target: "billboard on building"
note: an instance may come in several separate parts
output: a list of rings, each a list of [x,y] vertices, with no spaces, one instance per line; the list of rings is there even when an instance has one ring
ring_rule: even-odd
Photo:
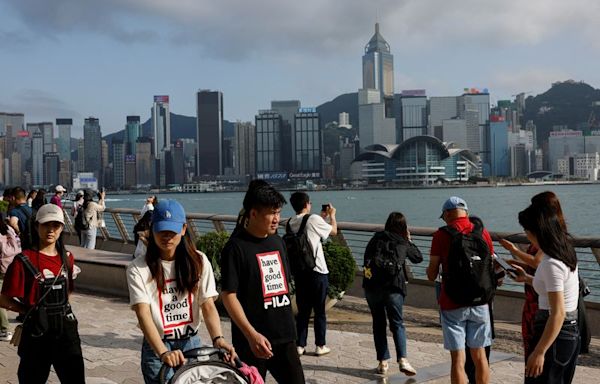
[[[154,98],[154,102],[156,102],[168,104],[169,102],[169,96],[167,95],[155,95]]]

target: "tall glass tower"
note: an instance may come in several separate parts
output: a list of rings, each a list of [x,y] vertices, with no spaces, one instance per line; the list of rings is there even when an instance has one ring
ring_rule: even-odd
[[[365,47],[365,53],[362,58],[363,64],[363,89],[375,89],[380,92],[381,100],[386,106],[386,117],[392,117],[393,102],[394,94],[393,61],[393,56],[390,52],[390,47],[379,31],[379,24],[375,23],[375,33]]]

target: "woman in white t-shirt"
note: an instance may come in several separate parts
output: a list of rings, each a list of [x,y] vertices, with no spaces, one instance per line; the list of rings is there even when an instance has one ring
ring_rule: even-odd
[[[183,208],[176,200],[164,200],[155,206],[146,255],[135,259],[128,267],[127,274],[131,305],[137,316],[140,327],[144,335],[141,356],[141,369],[146,383],[159,383],[158,373],[163,363],[175,368],[185,362],[183,351],[201,347],[201,342],[197,333],[201,316],[206,324],[213,346],[225,349],[228,353],[228,359],[232,362],[236,355],[233,346],[224,339],[217,310],[214,304],[214,299],[217,295],[212,267],[206,256],[195,249],[192,239],[186,231],[186,216]]]
[[[531,244],[543,252],[542,260],[537,268],[534,276],[528,275],[519,265],[512,264],[517,271],[516,280],[532,285],[539,296],[539,308],[535,316],[532,343],[533,349],[526,363],[525,372],[525,383],[572,383],[580,347],[580,340],[577,322],[577,305],[579,294],[579,285],[576,253],[569,235],[563,228],[559,218],[549,205],[530,205],[519,214],[519,220]]]

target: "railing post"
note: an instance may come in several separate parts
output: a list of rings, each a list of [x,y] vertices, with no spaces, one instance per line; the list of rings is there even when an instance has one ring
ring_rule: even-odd
[[[187,231],[189,231],[192,238],[195,240],[198,238],[199,234],[199,233],[194,223],[193,219],[189,219],[188,217],[187,222]]]
[[[129,234],[125,226],[119,213],[115,212],[111,213],[114,222],[115,222],[117,229],[119,232],[121,236],[123,243],[127,243],[130,239]]]
[[[218,220],[212,220],[213,225],[217,232],[225,232],[225,227],[222,221]]]

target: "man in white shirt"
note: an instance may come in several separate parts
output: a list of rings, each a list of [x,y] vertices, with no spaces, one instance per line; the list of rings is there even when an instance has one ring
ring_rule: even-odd
[[[318,356],[327,354],[331,351],[326,345],[326,324],[325,303],[328,287],[328,270],[321,241],[326,239],[331,235],[335,236],[337,233],[336,210],[331,204],[327,204],[319,215],[311,215],[306,223],[306,233],[315,257],[315,266],[313,270],[300,273],[294,276],[296,292],[296,300],[298,307],[298,314],[296,318],[297,336],[297,348],[299,356],[304,354],[307,342],[308,326],[311,311],[314,310],[314,325],[316,349],[314,353]],[[307,193],[301,192],[294,192],[289,199],[296,215],[289,219],[290,229],[295,232],[299,230],[304,216],[311,213],[312,204]],[[329,224],[324,220],[329,217]]]

